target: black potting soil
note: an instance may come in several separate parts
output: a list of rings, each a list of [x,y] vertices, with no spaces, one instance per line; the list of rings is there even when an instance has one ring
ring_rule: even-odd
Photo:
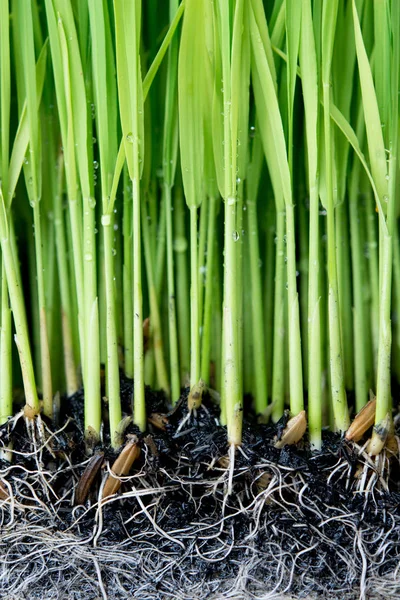
[[[118,454],[111,449],[107,438],[89,452],[83,441],[83,392],[65,401],[58,426],[43,421],[29,424],[22,418],[14,419],[0,428],[0,441],[13,444],[13,462],[0,462],[0,598],[33,598],[185,599],[226,598],[329,598],[336,599],[400,597],[400,481],[398,457],[387,454],[375,460],[367,456],[360,445],[348,444],[337,435],[324,431],[322,451],[313,454],[306,440],[279,450],[273,447],[286,422],[285,418],[276,425],[260,425],[250,414],[245,417],[242,448],[236,450],[234,468],[231,472],[225,428],[218,423],[219,410],[207,396],[197,414],[187,417],[187,390],[175,410],[168,412],[163,395],[147,391],[149,431],[141,435],[130,422],[125,431],[126,440],[138,435],[141,452],[116,494],[101,502],[103,485]],[[121,388],[124,413],[131,414],[132,381],[121,378]],[[227,494],[231,476],[233,493]]]

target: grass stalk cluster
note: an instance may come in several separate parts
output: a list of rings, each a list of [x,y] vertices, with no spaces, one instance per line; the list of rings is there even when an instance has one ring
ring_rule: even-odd
[[[143,432],[146,428],[145,386],[163,390],[173,405],[189,385],[189,411],[199,410],[204,386],[220,401],[220,417],[232,448],[241,444],[243,411],[252,409],[261,419],[279,421],[287,408],[293,418],[306,410],[311,444],[319,450],[324,426],[340,432],[348,429],[352,415],[367,403],[370,389],[376,394],[375,426],[369,446],[370,453],[379,454],[392,430],[392,386],[400,377],[400,273],[398,172],[400,36],[400,6],[397,0],[214,0],[170,0],[164,3],[123,0],[0,0],[0,297],[0,422],[13,415],[13,391],[24,386],[26,415],[56,418],[54,395],[71,396],[82,384],[85,391],[85,429],[88,440],[98,440],[105,420],[114,448],[121,443],[120,371],[134,380],[133,420]]]

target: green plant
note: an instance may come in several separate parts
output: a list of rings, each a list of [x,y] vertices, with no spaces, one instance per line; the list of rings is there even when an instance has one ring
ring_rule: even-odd
[[[12,390],[23,376],[27,416],[52,415],[55,390],[71,396],[83,383],[85,395],[85,429],[88,442],[99,440],[103,420],[101,362],[104,366],[110,442],[117,449],[123,428],[119,371],[134,379],[133,420],[143,432],[146,428],[145,382],[164,391],[173,404],[189,382],[189,414],[200,409],[205,385],[220,399],[220,420],[226,427],[232,453],[241,444],[243,412],[250,409],[246,393],[254,399],[251,407],[262,420],[279,421],[287,406],[299,424],[306,409],[312,448],[321,449],[323,426],[344,432],[349,426],[352,407],[346,397],[354,392],[357,412],[367,403],[369,387],[377,391],[375,427],[369,447],[370,454],[379,454],[393,429],[391,380],[400,375],[400,267],[397,176],[399,123],[400,7],[394,0],[382,0],[371,6],[362,0],[322,2],[307,0],[228,0],[172,0],[162,9],[127,0],[46,0],[28,3],[0,1],[1,192],[0,197],[1,277],[0,422],[12,415]],[[20,264],[30,254],[29,280],[21,275]],[[12,358],[13,327],[20,364]]]

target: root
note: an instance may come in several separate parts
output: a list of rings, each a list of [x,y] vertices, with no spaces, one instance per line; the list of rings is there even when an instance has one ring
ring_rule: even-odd
[[[153,465],[154,455],[143,446],[142,461],[133,472],[118,478],[122,485],[119,493],[103,500],[103,489],[110,470],[105,469],[95,494],[90,494],[84,506],[74,506],[74,489],[88,461],[74,462],[72,453],[55,451],[53,442],[63,447],[65,427],[53,433],[42,421],[26,424],[25,448],[14,451],[15,463],[0,462],[0,478],[6,491],[0,500],[0,598],[16,599],[96,598],[114,600],[133,597],[138,600],[175,599],[248,599],[260,600],[290,597],[325,597],[348,600],[398,596],[400,585],[400,516],[395,495],[388,494],[390,464],[388,452],[371,460],[364,447],[354,445],[335,455],[327,453],[323,468],[319,466],[320,455],[297,465],[258,457],[250,447],[229,448],[228,456],[213,457],[213,450],[207,438],[197,447],[182,432],[181,451],[169,465]],[[353,476],[357,462],[360,466],[357,479]],[[8,429],[18,425],[8,422]]]

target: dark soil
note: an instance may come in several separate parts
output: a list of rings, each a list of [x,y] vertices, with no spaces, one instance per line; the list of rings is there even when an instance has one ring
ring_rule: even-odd
[[[242,448],[236,452],[232,494],[227,494],[229,464],[226,431],[218,422],[219,409],[205,396],[202,408],[179,429],[186,414],[187,389],[174,413],[170,414],[164,431],[149,424],[149,431],[143,436],[131,423],[124,434],[137,434],[142,452],[117,495],[104,504],[98,503],[100,486],[117,455],[111,448],[107,438],[92,451],[104,453],[103,465],[92,483],[84,506],[75,506],[73,493],[89,461],[83,439],[83,391],[64,401],[59,427],[47,422],[46,438],[59,429],[47,442],[36,433],[36,442],[22,418],[0,428],[0,439],[4,444],[13,441],[14,463],[0,461],[0,477],[7,491],[0,503],[0,598],[144,598],[148,599],[181,598],[283,598],[286,592],[297,598],[363,598],[398,597],[400,593],[400,496],[398,459],[388,460],[379,479],[380,465],[366,466],[358,447],[347,443],[335,434],[324,432],[322,452],[312,453],[306,441],[278,450],[273,445],[285,426],[286,418],[276,425],[259,425],[253,415],[245,415]],[[169,413],[163,395],[147,390],[148,415]],[[131,414],[132,381],[120,379],[124,413]]]

